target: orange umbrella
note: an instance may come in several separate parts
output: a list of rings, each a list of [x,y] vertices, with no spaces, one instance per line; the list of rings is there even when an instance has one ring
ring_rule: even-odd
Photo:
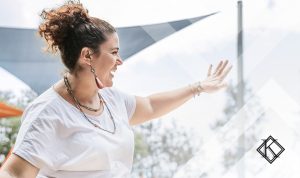
[[[13,117],[22,115],[23,111],[19,109],[9,106],[2,102],[0,102],[0,119],[2,118],[9,117]]]

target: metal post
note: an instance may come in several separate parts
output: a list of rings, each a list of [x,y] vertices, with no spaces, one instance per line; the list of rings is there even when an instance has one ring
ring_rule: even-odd
[[[237,102],[238,110],[239,110],[243,107],[244,103],[244,90],[243,71],[243,15],[242,6],[242,2],[241,0],[237,2],[238,6],[238,34],[237,51],[237,55],[238,61],[237,59],[238,67],[238,81],[237,85],[238,89],[237,98]],[[245,137],[243,134],[239,137],[238,144],[238,153],[237,155],[242,157],[242,156],[245,152]],[[237,169],[238,177],[240,178],[244,178],[245,176],[245,166],[243,161],[240,161],[239,166],[238,164]],[[243,131],[244,126],[242,123],[240,126],[240,131]],[[247,119],[245,118],[239,118],[242,119]]]
[[[238,101],[237,101],[239,110],[244,104],[244,97],[243,99],[244,94],[244,90],[243,73],[243,29],[242,24],[243,26],[242,7],[242,1],[238,1],[238,42],[237,46],[238,50],[237,49],[238,67]]]

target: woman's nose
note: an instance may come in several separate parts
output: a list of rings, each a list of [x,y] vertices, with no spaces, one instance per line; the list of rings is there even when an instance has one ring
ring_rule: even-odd
[[[122,65],[123,63],[123,61],[121,57],[120,56],[117,60],[118,65]]]

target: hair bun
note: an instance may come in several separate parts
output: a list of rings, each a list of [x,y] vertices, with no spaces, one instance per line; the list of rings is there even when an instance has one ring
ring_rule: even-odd
[[[49,10],[43,10],[40,16],[44,22],[40,24],[39,29],[39,34],[44,37],[48,44],[48,50],[50,49],[54,52],[61,48],[61,46],[68,37],[70,33],[74,32],[75,28],[81,24],[88,23],[91,21],[90,17],[88,14],[88,10],[84,8],[82,4],[78,1],[71,0],[67,2],[63,5],[58,8],[56,8]]]
[[[38,33],[45,39],[48,45],[47,51],[55,53],[55,52],[59,51],[63,64],[68,68],[70,72],[74,71],[76,68],[77,62],[81,54],[81,50],[85,47],[90,48],[93,52],[93,53],[98,55],[100,54],[100,50],[99,46],[106,41],[109,35],[116,32],[116,30],[112,25],[105,21],[95,17],[90,17],[87,10],[83,6],[79,1],[70,0],[61,6],[53,9],[47,10],[43,10],[41,14],[42,21],[39,27]]]

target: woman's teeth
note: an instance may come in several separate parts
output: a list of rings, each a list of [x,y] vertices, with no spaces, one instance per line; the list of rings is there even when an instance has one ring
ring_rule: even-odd
[[[115,76],[113,75],[115,75],[115,71],[111,71],[111,73],[110,71],[111,75]]]

